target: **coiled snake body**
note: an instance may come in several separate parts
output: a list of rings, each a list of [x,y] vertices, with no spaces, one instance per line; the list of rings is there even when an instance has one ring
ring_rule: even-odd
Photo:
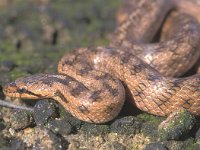
[[[81,48],[65,55],[58,64],[58,75],[54,75],[40,74],[18,79],[11,83],[7,84],[4,88],[5,95],[12,97],[17,97],[34,99],[45,98],[52,98],[60,103],[73,115],[78,118],[85,121],[97,123],[101,123],[109,121],[116,117],[124,104],[125,96],[128,95],[128,99],[136,106],[140,109],[144,111],[155,115],[164,116],[168,115],[179,108],[184,108],[196,115],[200,115],[200,75],[194,75],[190,77],[182,78],[170,78],[173,76],[178,76],[182,74],[192,67],[199,57],[200,53],[200,26],[196,16],[192,17],[193,13],[187,14],[180,11],[171,13],[164,26],[161,38],[161,42],[148,44],[152,39],[160,26],[167,12],[173,8],[181,6],[182,2],[159,0],[144,0],[138,1],[134,0],[135,5],[133,11],[122,21],[119,19],[121,23],[113,35],[112,41],[109,47]]]

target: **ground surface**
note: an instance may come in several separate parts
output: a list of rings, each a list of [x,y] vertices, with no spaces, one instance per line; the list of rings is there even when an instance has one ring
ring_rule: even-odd
[[[115,17],[116,11],[120,4],[120,0],[62,0],[58,1],[48,0],[1,0],[0,3],[0,93],[0,99],[5,99],[1,89],[6,83],[23,76],[39,73],[55,73],[58,61],[65,53],[79,47],[93,46],[98,45],[107,45],[109,42],[109,37],[115,28]],[[171,137],[162,136],[157,129],[159,124],[164,118],[157,117],[142,113],[132,116],[121,116],[114,121],[103,125],[95,125],[82,122],[72,117],[59,105],[49,100],[34,102],[30,102],[13,99],[15,103],[32,106],[36,105],[33,113],[30,112],[18,111],[0,107],[0,149],[60,149],[114,149],[118,150],[129,149],[149,149],[153,148],[166,149],[199,149],[200,140],[199,119],[192,121],[188,119],[191,131],[185,133],[177,138],[177,134],[180,130],[179,128],[171,133]]]

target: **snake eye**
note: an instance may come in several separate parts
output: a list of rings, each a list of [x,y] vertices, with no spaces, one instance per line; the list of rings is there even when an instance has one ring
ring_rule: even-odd
[[[26,93],[27,90],[24,88],[19,88],[18,87],[17,92],[22,93]]]

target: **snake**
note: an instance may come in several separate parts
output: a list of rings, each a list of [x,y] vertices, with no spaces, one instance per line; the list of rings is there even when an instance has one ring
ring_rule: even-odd
[[[163,20],[166,11],[173,7],[171,0],[167,1],[157,0],[143,1],[139,1],[123,0],[125,7],[119,12],[123,15],[119,16],[118,22],[122,22],[116,30],[113,36],[111,44],[118,47],[120,46],[124,47],[139,57],[144,61],[149,64],[156,69],[165,76],[178,77],[186,72],[196,63],[200,56],[199,47],[200,49],[199,36],[200,32],[199,28],[200,16],[200,5],[196,9],[198,0],[193,5],[187,1],[181,0],[175,0],[177,6],[180,2],[180,10],[178,12],[174,12],[170,13],[163,27],[163,32],[169,34],[161,34],[160,42],[156,43],[150,43],[155,34]],[[127,13],[124,9],[133,6],[133,13],[123,22],[124,15],[127,18]],[[186,4],[189,3],[188,9],[197,10],[196,15],[192,12],[190,13],[181,11]],[[157,9],[150,10],[149,14],[139,10],[147,10],[148,7]],[[159,15],[159,20],[154,17]],[[189,5],[196,6],[191,8],[192,7]],[[137,3],[137,5],[133,4]],[[127,11],[131,9],[129,8]]]
[[[69,53],[62,57],[58,64],[58,74],[38,74],[26,77],[19,78],[3,87],[3,91],[6,96],[30,99],[35,99],[52,98],[58,102],[75,117],[86,122],[97,123],[104,123],[112,120],[117,117],[124,104],[126,99],[142,111],[159,116],[167,116],[179,109],[185,109],[195,115],[200,115],[200,75],[198,74],[186,77],[173,77],[180,75],[190,68],[199,59],[200,27],[198,18],[193,12],[189,13],[179,10],[171,11],[175,8],[183,8],[182,3],[175,0],[165,1],[167,0],[142,0],[140,1],[134,0],[134,5],[126,18],[119,21],[119,25],[114,32],[109,46],[102,46],[83,48],[79,48]],[[163,21],[164,25],[161,37],[159,42],[152,43],[151,41],[160,27]],[[166,66],[173,71],[166,71]],[[168,64],[164,65],[165,60]],[[168,16],[165,21],[166,14]],[[157,68],[161,65],[161,69]]]

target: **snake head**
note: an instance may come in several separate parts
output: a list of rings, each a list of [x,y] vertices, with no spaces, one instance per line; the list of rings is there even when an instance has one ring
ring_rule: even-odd
[[[27,77],[20,78],[14,81],[15,82],[8,83],[8,84],[4,86],[3,91],[6,96],[11,97],[21,98],[34,99],[44,98],[48,97],[46,95],[47,92],[49,95],[49,86],[48,84],[44,84],[45,79],[49,78],[48,77],[48,75],[42,74],[38,74],[40,75],[35,75]]]

